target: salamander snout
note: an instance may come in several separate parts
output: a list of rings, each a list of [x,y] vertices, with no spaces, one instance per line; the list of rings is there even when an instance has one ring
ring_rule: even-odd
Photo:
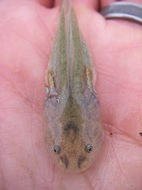
[[[64,165],[66,169],[68,168],[70,164],[69,160],[65,154],[64,156],[62,156],[60,157],[61,161]],[[77,159],[76,166],[77,168],[81,168],[82,163],[84,162],[86,158],[84,157],[86,156],[79,156],[78,161]]]
[[[74,158],[68,157],[68,156],[64,154],[65,155],[60,156],[60,165],[65,169],[71,171],[78,171],[83,169],[87,163],[87,159],[86,157],[82,155],[78,156],[78,158]]]
[[[73,160],[75,159],[70,159],[65,155],[64,155],[60,157],[61,165],[63,164],[65,169],[70,169],[68,170],[72,169],[70,170],[74,169],[73,170],[81,169],[84,164],[84,163],[86,159],[86,157],[85,156],[81,156],[81,154],[78,158],[78,159]]]
[[[82,171],[89,167],[90,163],[90,158],[93,147],[91,144],[82,145],[78,146],[77,144],[75,145],[73,147],[71,143],[70,146],[64,143],[64,146],[62,146],[54,145],[54,152],[56,156],[56,159],[60,166],[64,169],[68,171]]]

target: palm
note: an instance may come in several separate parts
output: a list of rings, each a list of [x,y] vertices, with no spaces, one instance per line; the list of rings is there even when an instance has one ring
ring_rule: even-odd
[[[44,73],[47,66],[48,59],[52,42],[52,33],[55,32],[55,20],[57,23],[57,10],[48,10],[31,3],[26,4],[18,3],[16,9],[9,6],[11,9],[7,11],[8,1],[0,5],[1,18],[3,18],[3,22],[1,22],[1,47],[0,56],[1,60],[0,79],[0,103],[1,107],[0,112],[0,152],[1,171],[0,174],[0,189],[63,189],[70,189],[69,190],[81,188],[85,189],[114,189],[118,190],[122,189],[141,189],[142,163],[142,157],[141,144],[142,138],[138,133],[142,131],[141,122],[141,97],[142,90],[141,83],[142,77],[141,73],[142,69],[141,63],[142,59],[142,43],[141,26],[129,22],[116,20],[105,22],[101,16],[93,11],[80,7],[77,8],[79,17],[80,28],[92,53],[97,75],[97,89],[100,99],[103,117],[105,125],[104,132],[104,142],[97,160],[91,168],[85,172],[80,174],[66,174],[53,165],[48,154],[43,140],[42,111],[42,106],[44,99]]]

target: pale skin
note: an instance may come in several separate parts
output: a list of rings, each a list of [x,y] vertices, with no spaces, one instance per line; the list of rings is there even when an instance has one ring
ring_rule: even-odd
[[[19,189],[22,190],[30,190],[34,189],[41,190],[47,189],[52,190],[70,190],[74,189],[91,190],[141,190],[142,186],[142,136],[138,133],[142,131],[142,65],[142,26],[133,22],[118,20],[113,20],[105,21],[103,17],[96,12],[97,8],[97,1],[90,0],[82,1],[75,1],[74,5],[78,17],[80,29],[91,51],[97,75],[97,80],[96,87],[100,100],[104,125],[104,142],[97,159],[93,165],[85,172],[78,174],[65,173],[58,168],[52,161],[47,151],[43,137],[42,114],[42,106],[44,99],[44,78],[53,41],[58,21],[58,9],[55,5],[54,9],[48,9],[45,5],[50,5],[51,1],[47,2],[40,1],[41,5],[38,1],[15,1],[6,0],[0,3],[0,39],[1,43],[0,56],[0,155],[0,189],[9,190]],[[110,1],[105,0],[102,5],[107,5]]]

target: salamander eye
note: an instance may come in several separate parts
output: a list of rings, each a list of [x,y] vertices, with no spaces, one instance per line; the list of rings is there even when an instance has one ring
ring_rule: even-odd
[[[85,151],[89,153],[92,151],[93,147],[91,144],[87,144],[85,147]]]
[[[61,149],[60,146],[56,145],[54,145],[54,152],[57,154],[59,154]]]

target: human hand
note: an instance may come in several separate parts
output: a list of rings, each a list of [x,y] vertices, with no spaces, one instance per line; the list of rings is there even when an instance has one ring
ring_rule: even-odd
[[[97,75],[97,82],[96,86],[101,105],[103,121],[104,121],[104,141],[97,159],[93,166],[85,172],[78,174],[71,174],[61,171],[57,166],[53,164],[46,150],[46,145],[43,138],[42,109],[44,98],[44,78],[53,41],[58,21],[58,8],[50,9],[40,4],[36,1],[25,1],[27,0],[15,1],[6,0],[0,3],[0,12],[1,16],[0,25],[1,38],[0,61],[1,65],[0,70],[0,103],[1,107],[0,112],[0,161],[1,165],[0,174],[0,189],[12,190],[17,189],[23,190],[34,189],[40,190],[45,189],[52,190],[69,190],[81,188],[83,190],[95,189],[108,190],[132,190],[141,190],[142,186],[141,178],[142,176],[142,138],[138,133],[142,131],[141,122],[141,116],[142,86],[141,88],[142,72],[142,26],[138,24],[128,21],[116,20],[111,20],[105,21],[103,17],[91,7],[97,6],[97,2],[87,0],[82,3],[74,3],[78,18],[81,31],[87,43],[92,55]],[[108,3],[105,1],[101,5]]]

